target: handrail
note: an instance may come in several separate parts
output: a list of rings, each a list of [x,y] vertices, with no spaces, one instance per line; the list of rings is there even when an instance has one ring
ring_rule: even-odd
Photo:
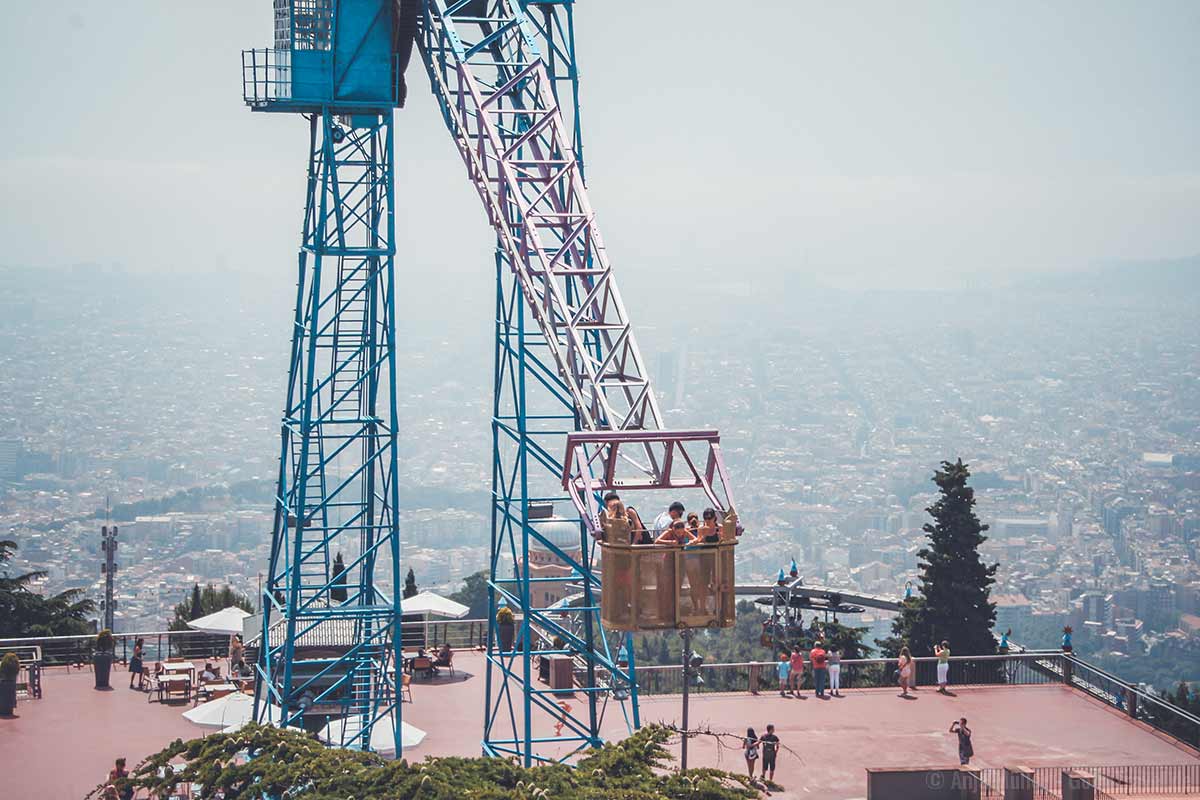
[[[1066,659],[1079,668],[1096,674],[1126,690],[1127,693],[1135,695],[1140,700],[1145,700],[1168,709],[1178,716],[1196,724],[1200,727],[1200,717],[1165,701],[1158,697],[1100,668],[1081,660],[1077,657],[1069,654],[1065,654]]]

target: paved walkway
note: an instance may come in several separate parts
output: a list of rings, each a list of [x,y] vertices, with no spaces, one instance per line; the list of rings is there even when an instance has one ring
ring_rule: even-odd
[[[693,695],[691,726],[739,736],[751,725],[760,733],[772,722],[784,744],[797,752],[781,754],[775,779],[787,788],[773,797],[836,800],[865,796],[865,767],[956,765],[956,738],[947,731],[951,720],[966,715],[974,732],[977,766],[1089,764],[1093,765],[1198,763],[1197,755],[1133,723],[1116,710],[1060,686],[959,689],[957,697],[942,697],[931,689],[922,689],[915,700],[902,700],[891,690],[855,690],[842,699],[796,699],[740,693]],[[15,719],[0,719],[0,773],[5,776],[4,797],[79,798],[105,778],[115,756],[126,756],[131,766],[176,738],[193,738],[207,732],[180,716],[191,704],[169,705],[147,702],[145,694],[127,689],[128,673],[114,670],[112,691],[95,691],[91,671],[48,670],[43,700],[21,700]],[[404,753],[411,760],[447,755],[479,755],[484,697],[483,658],[479,653],[461,652],[456,657],[456,676],[413,681],[414,702],[403,704],[404,720],[428,732],[422,744]],[[746,763],[733,741],[700,735],[689,745],[689,764],[743,771]],[[680,696],[644,697],[640,708],[643,722],[676,722],[680,711]],[[611,739],[621,738],[626,730],[618,705],[611,705],[602,730]],[[534,736],[552,736],[550,720],[536,720]]]

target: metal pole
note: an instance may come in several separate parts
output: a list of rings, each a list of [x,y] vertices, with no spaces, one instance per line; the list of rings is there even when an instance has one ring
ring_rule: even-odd
[[[687,770],[688,738],[689,723],[688,719],[689,705],[689,694],[691,651],[691,629],[685,628],[681,633],[683,643],[682,666],[683,687],[682,692],[682,726],[681,757],[680,761],[681,767],[681,772]]]

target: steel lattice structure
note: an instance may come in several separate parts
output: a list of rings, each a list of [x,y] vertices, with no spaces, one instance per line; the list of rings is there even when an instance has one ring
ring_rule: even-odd
[[[395,18],[390,4],[323,0],[276,0],[276,48],[243,53],[245,100],[253,109],[304,114],[310,124],[307,185],[286,403],[281,422],[281,444],[271,555],[262,600],[262,626],[258,642],[255,719],[280,725],[318,728],[330,744],[366,749],[402,748],[393,665],[399,663],[400,637],[394,635],[400,610],[395,351],[393,109],[401,99],[396,71]],[[346,553],[344,569],[334,569],[334,553]]]
[[[485,753],[520,756],[526,764],[549,759],[538,751],[569,741],[574,747],[555,756],[563,760],[584,747],[599,745],[604,708],[618,701],[630,726],[639,725],[633,647],[602,631],[598,612],[599,576],[594,569],[596,517],[583,495],[600,491],[597,482],[563,474],[568,434],[573,431],[605,432],[630,445],[622,455],[641,474],[652,477],[644,489],[701,485],[672,480],[673,458],[697,441],[710,446],[710,465],[721,463],[715,436],[663,432],[661,415],[584,186],[571,2],[518,3],[513,0],[429,0],[423,18],[422,53],[445,120],[496,232],[497,326],[493,435],[493,525],[490,576],[494,591],[523,616],[513,649],[502,650],[493,607],[488,659],[488,689],[484,728]],[[548,550],[569,567],[581,590],[573,603],[539,607],[530,566],[530,546]],[[533,651],[571,655],[575,663],[581,708],[557,703],[562,692],[538,686],[531,661]],[[571,500],[580,532],[578,550],[568,550],[541,533],[543,521],[530,516],[530,504],[548,500]],[[539,717],[560,723],[564,733],[551,737],[537,730]],[[567,124],[560,103],[560,84],[570,87]],[[715,465],[701,479],[707,492],[723,510],[710,487]],[[578,445],[589,452],[597,443],[588,440]],[[594,457],[576,459],[585,470]],[[556,636],[562,646],[546,644]]]
[[[602,630],[597,569],[598,496],[608,488],[699,489],[722,511],[733,509],[716,432],[666,430],[590,205],[584,180],[572,0],[275,0],[275,48],[243,52],[244,96],[253,109],[305,114],[310,124],[310,154],[287,401],[283,417],[276,513],[257,668],[256,718],[286,725],[322,725],[331,744],[400,751],[401,737],[394,668],[401,661],[396,402],[392,111],[404,102],[403,72],[414,40],[419,42],[434,94],[496,235],[496,301],[490,618],[483,751],[533,761],[563,760],[599,743],[605,711],[616,704],[630,729],[639,725],[634,654],[627,635]],[[541,688],[534,677],[534,653],[569,659],[570,687]],[[530,555],[534,547],[552,554],[570,575],[537,578]],[[521,616],[520,628],[508,645],[497,620],[496,597]],[[574,596],[552,605],[537,595],[543,580],[576,587]],[[558,502],[568,517],[547,520],[544,504]],[[549,524],[574,526],[567,540],[550,534]],[[344,573],[334,569],[334,552],[350,554]]]

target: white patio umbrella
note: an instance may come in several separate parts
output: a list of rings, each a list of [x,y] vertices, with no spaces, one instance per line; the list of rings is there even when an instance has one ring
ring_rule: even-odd
[[[470,611],[469,607],[429,591],[424,591],[410,598],[406,598],[401,601],[401,607],[402,613],[420,613],[458,619],[465,617]]]
[[[381,756],[390,757],[395,755],[393,732],[395,715],[382,718],[374,724],[371,731],[370,748]],[[401,721],[401,747],[407,749],[419,745],[426,735],[425,731]],[[321,738],[328,742],[341,744],[344,720],[335,718],[321,731]]]
[[[241,692],[234,692],[225,696],[202,704],[183,712],[183,716],[190,721],[203,726],[221,727],[240,726],[252,718],[254,700],[251,695]]]
[[[251,614],[235,606],[231,606],[187,623],[189,628],[216,634],[234,635],[243,633],[243,620]]]

